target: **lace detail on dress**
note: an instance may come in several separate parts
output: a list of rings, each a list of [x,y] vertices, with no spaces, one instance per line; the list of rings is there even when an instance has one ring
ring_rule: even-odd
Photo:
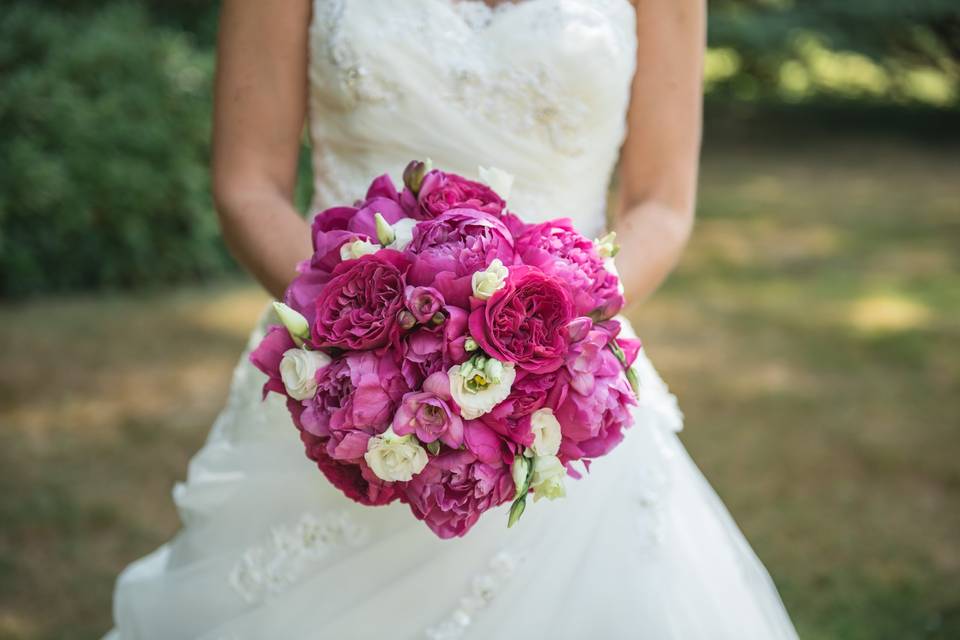
[[[425,635],[428,640],[460,640],[473,622],[473,617],[487,606],[498,594],[513,575],[520,559],[507,552],[500,552],[490,560],[487,571],[474,576],[469,589],[460,599],[458,607],[439,623],[427,629]]]
[[[294,525],[275,527],[261,544],[247,549],[229,574],[229,585],[247,602],[252,604],[284,592],[298,581],[332,550],[341,547],[355,547],[363,544],[368,534],[366,529],[358,525],[345,513],[330,513],[323,518],[307,513]]]

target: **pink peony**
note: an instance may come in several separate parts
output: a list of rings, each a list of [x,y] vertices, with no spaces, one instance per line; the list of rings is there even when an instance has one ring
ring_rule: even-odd
[[[397,488],[393,483],[384,482],[375,476],[362,458],[354,462],[344,462],[333,459],[328,454],[324,440],[305,431],[300,434],[308,457],[314,461],[328,480],[349,498],[364,505],[375,506],[387,504],[399,498]]]
[[[518,367],[534,373],[547,373],[561,367],[567,348],[567,341],[564,329],[573,317],[573,308],[569,296],[563,286],[556,280],[531,267],[521,265],[510,268],[506,286],[484,303],[476,302],[469,319],[469,332],[484,352],[502,361],[515,363]]]
[[[499,258],[506,266],[514,263],[513,238],[506,226],[496,217],[479,211],[463,209],[453,209],[433,220],[419,224],[414,230],[412,242],[406,249],[414,261],[407,278],[412,285],[432,287],[440,291],[447,303],[467,308],[472,290],[471,277],[474,272],[486,268],[494,258]]]
[[[573,299],[577,315],[592,315],[600,319],[610,318],[620,311],[624,305],[624,299],[618,288],[618,278],[604,267],[604,262],[597,252],[593,242],[576,231],[570,219],[560,219],[536,225],[524,225],[524,230],[516,236],[516,252],[524,263],[538,268],[564,282]],[[511,225],[516,229],[516,222]]]
[[[444,539],[462,536],[475,524],[483,512],[513,499],[515,489],[508,465],[502,463],[492,464],[481,462],[470,451],[449,451],[432,458],[424,470],[404,486],[404,498],[417,518],[423,520],[435,534]]]
[[[407,393],[403,398],[393,420],[393,431],[400,436],[414,433],[422,443],[431,443],[438,440],[452,448],[458,448],[463,442],[463,424],[459,416],[455,414],[451,408],[452,402],[449,386],[449,378],[445,372],[438,372],[429,376],[423,383],[423,391]]]
[[[366,451],[367,442],[372,435],[382,433],[392,421],[394,412],[402,397],[409,389],[398,366],[390,356],[378,356],[371,352],[349,354],[319,371],[317,377],[318,386],[316,396],[303,402],[305,408],[299,418],[302,430],[325,440],[328,455],[336,460],[358,461]]]
[[[445,173],[434,169],[425,175],[415,196],[409,188],[402,193],[401,200],[411,217],[422,219],[436,218],[450,209],[473,209],[498,217],[506,205],[502,198],[486,185],[466,179],[458,175]]]
[[[623,430],[632,423],[631,407],[636,405],[636,400],[621,364],[606,345],[609,336],[601,330],[595,330],[582,342],[574,345],[561,377],[568,381],[569,387],[554,413],[561,425],[564,438],[561,448],[561,457],[566,460],[604,456],[623,439]]]
[[[489,413],[481,417],[486,425],[511,442],[521,446],[530,446],[534,440],[529,417],[536,410],[550,405],[553,390],[560,391],[562,386],[558,382],[558,371],[540,375],[521,370],[512,386],[510,395]]]
[[[323,288],[315,302],[316,314],[313,325],[313,340],[316,346],[358,350],[379,348],[397,340],[400,331],[396,315],[403,309],[405,284],[404,276],[409,264],[408,259],[401,253],[391,250],[382,250],[377,253],[341,263],[334,270],[329,281]]]

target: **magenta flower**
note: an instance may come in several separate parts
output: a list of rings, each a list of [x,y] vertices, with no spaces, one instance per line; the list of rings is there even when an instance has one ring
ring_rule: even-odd
[[[372,435],[382,433],[392,421],[394,412],[402,397],[409,389],[399,367],[391,356],[378,356],[372,352],[351,353],[320,370],[317,376],[317,393],[313,398],[303,401],[304,409],[300,417],[301,429],[324,440],[328,455],[335,460],[358,461],[366,451],[367,442]]]
[[[403,254],[390,250],[382,250],[374,254],[344,262],[336,267],[315,301],[316,313],[313,326],[313,340],[316,346],[358,350],[381,348],[398,339],[397,313],[403,309],[405,283],[404,278],[409,262]]]
[[[256,348],[250,354],[249,359],[253,365],[269,377],[263,388],[263,396],[272,391],[286,396],[286,390],[280,376],[280,362],[284,353],[295,345],[286,328],[279,325],[274,325],[269,327],[265,336]]]
[[[418,287],[408,286],[405,291],[405,300],[407,309],[411,312],[416,321],[422,324],[426,324],[431,322],[435,314],[439,312],[444,305],[444,299],[441,293],[432,287]]]
[[[570,381],[569,390],[555,412],[563,433],[563,440],[560,453],[563,459],[595,458],[604,455],[614,448],[623,438],[623,430],[632,423],[631,407],[636,406],[636,399],[624,373],[623,367],[611,351],[607,348],[596,349],[589,337],[578,352],[572,354],[562,375]],[[590,334],[603,334],[598,331]]]
[[[504,288],[494,294],[485,304],[476,303],[469,319],[469,332],[483,351],[499,360],[514,363],[520,368],[536,373],[546,373],[558,369],[563,363],[567,345],[564,329],[573,317],[573,306],[565,289],[558,281],[545,275],[538,269],[520,265],[511,268]]]
[[[416,196],[409,189],[405,189],[401,197],[401,201],[411,216],[420,219],[428,219],[435,218],[452,209],[471,209],[481,211],[498,217],[505,205],[503,199],[486,185],[466,179],[458,175],[446,173],[434,169],[425,175]]]
[[[410,284],[418,286],[430,286],[440,291],[447,303],[467,308],[472,290],[471,279],[473,273],[486,267],[493,259],[498,258],[506,265],[514,264],[513,238],[506,226],[497,218],[481,211],[462,209],[453,209],[433,220],[419,224],[414,230],[412,241],[406,251],[413,256],[413,264],[407,277]]]
[[[462,536],[476,523],[482,513],[513,498],[515,489],[508,465],[502,463],[492,464],[481,462],[470,451],[449,451],[431,459],[426,468],[403,487],[404,499],[410,506],[415,517],[424,521],[435,534],[444,539]]]
[[[423,391],[407,393],[403,398],[393,420],[393,431],[400,436],[415,433],[417,439],[424,443],[430,443],[438,440],[450,447],[456,449],[463,443],[463,424],[460,418],[451,408],[452,399],[449,388],[449,378],[445,372],[438,372],[429,376],[423,383]]]
[[[328,455],[325,441],[303,430],[300,437],[304,444],[307,457],[314,461],[327,479],[350,499],[365,505],[374,506],[385,505],[399,498],[397,487],[392,483],[384,482],[375,476],[362,458],[353,462],[346,462],[335,460]]]
[[[610,318],[620,311],[624,305],[624,299],[619,290],[618,279],[614,274],[606,270],[593,242],[576,231],[570,219],[560,219],[532,226],[525,226],[525,230],[516,237],[516,251],[524,263],[538,268],[564,282],[574,301],[577,315],[593,315],[600,319]]]

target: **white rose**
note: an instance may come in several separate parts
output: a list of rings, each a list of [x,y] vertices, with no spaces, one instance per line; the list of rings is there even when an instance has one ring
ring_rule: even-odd
[[[303,400],[313,397],[317,389],[316,372],[331,363],[331,358],[325,353],[318,351],[310,351],[295,348],[287,350],[283,355],[279,367],[282,381],[289,396],[297,400]]]
[[[345,261],[360,258],[361,256],[374,253],[381,248],[377,245],[365,240],[358,239],[344,244],[340,246],[340,254],[341,260]]]
[[[536,456],[556,456],[559,450],[561,441],[561,427],[552,410],[548,408],[543,408],[534,412],[531,416],[531,427],[534,437],[532,448]]]
[[[485,370],[478,370],[469,361],[461,365],[455,365],[449,369],[450,390],[454,400],[460,408],[461,417],[469,420],[477,418],[487,413],[508,396],[516,376],[516,372],[512,363],[505,364],[490,358]]]
[[[534,500],[537,501],[542,498],[546,498],[552,500],[566,496],[563,480],[566,474],[566,469],[556,456],[540,456],[533,460],[534,471],[531,483],[534,493]]]
[[[486,168],[481,166],[477,168],[480,181],[488,186],[492,189],[504,200],[508,200],[511,192],[514,180],[514,175],[495,167]]]
[[[428,461],[427,452],[412,435],[399,436],[393,432],[392,428],[388,428],[384,433],[370,438],[364,458],[370,468],[378,478],[388,482],[401,481],[405,482],[410,480],[424,469]]]
[[[414,227],[418,224],[417,220],[409,218],[403,218],[392,224],[392,229],[394,233],[394,239],[388,246],[399,251],[403,251],[409,245],[412,240]]]
[[[487,300],[496,292],[505,287],[505,281],[509,274],[509,272],[500,259],[494,259],[488,267],[484,270],[475,272],[472,276],[472,290],[475,297],[481,300]]]

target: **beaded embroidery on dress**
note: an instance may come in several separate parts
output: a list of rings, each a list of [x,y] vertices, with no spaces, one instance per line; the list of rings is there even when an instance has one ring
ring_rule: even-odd
[[[768,575],[676,437],[683,423],[676,401],[643,353],[636,364],[642,389],[634,423],[621,446],[591,468],[589,479],[569,483],[567,500],[537,504],[514,529],[504,528],[505,514],[488,514],[463,539],[439,540],[398,504],[369,509],[350,501],[324,480],[307,458],[278,395],[261,402],[262,377],[243,355],[236,369],[227,404],[173,496],[184,526],[172,541],[126,568],[116,584],[113,639],[225,638],[411,639],[572,638],[648,638],[656,640],[791,639],[797,637]],[[479,0],[315,0],[310,35],[310,114],[316,182],[315,209],[358,198],[372,178],[390,167],[399,172],[411,158],[428,156],[445,169],[474,176],[477,165],[497,166],[516,176],[510,204],[535,218],[571,217],[582,232],[595,236],[603,230],[607,187],[623,137],[636,49],[633,7],[629,0],[524,0],[491,8]],[[262,338],[262,321],[249,344]]]

